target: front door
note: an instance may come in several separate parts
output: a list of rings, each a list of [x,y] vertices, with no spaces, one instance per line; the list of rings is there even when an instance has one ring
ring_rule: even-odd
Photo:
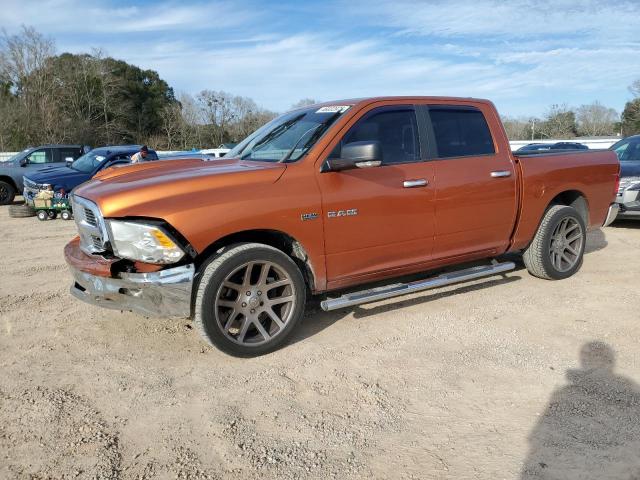
[[[375,108],[361,115],[337,143],[328,158],[339,158],[342,146],[351,142],[376,140],[382,145],[383,161],[381,166],[317,174],[321,192],[324,219],[327,277],[330,289],[351,283],[356,279],[363,280],[375,272],[392,271],[411,263],[426,262],[430,259],[434,232],[434,168],[432,163],[424,161],[419,139],[418,124],[414,107],[409,105],[392,105]]]

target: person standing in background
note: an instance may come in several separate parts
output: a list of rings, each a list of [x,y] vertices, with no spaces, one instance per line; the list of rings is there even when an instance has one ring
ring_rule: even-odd
[[[143,145],[138,153],[134,154],[131,158],[131,162],[132,164],[139,163],[143,162],[146,158],[148,154],[148,147],[145,145]]]

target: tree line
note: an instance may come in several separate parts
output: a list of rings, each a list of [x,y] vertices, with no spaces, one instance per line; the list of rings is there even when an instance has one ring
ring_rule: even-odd
[[[635,99],[627,102],[621,115],[597,101],[574,108],[570,108],[565,104],[560,105],[556,104],[549,107],[542,118],[530,117],[507,117],[503,118],[505,129],[510,140],[532,140],[550,138],[569,138],[581,136],[613,136],[617,135],[626,136],[640,133],[640,79],[635,81],[629,88]]]
[[[147,70],[107,56],[99,49],[86,54],[56,53],[55,42],[29,27],[24,27],[20,33],[13,35],[3,34],[0,38],[0,151],[9,151],[46,143],[68,143],[92,145],[131,143],[145,143],[160,149],[176,150],[214,147],[223,143],[236,142],[276,116],[276,112],[262,108],[252,99],[220,91],[204,90],[195,95],[184,93],[178,94],[153,70]],[[596,102],[573,109],[563,105],[552,105],[542,118],[503,118],[510,140],[624,134],[640,133],[640,79],[629,88],[635,98],[627,103],[621,117],[614,110]],[[291,107],[314,103],[314,99],[304,99]]]

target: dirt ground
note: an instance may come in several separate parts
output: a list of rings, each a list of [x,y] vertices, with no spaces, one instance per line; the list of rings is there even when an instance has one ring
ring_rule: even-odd
[[[278,352],[256,359],[235,359],[205,345],[187,321],[153,319],[95,308],[76,301],[68,292],[70,281],[61,250],[76,230],[73,222],[9,218],[7,206],[0,209],[0,478],[146,479],[151,478],[206,479],[336,478],[465,479],[561,478],[566,479],[640,479],[640,352],[640,222],[622,222],[590,234],[584,266],[575,277],[557,283],[535,279],[521,268],[507,275],[326,314],[312,304],[293,342]]]

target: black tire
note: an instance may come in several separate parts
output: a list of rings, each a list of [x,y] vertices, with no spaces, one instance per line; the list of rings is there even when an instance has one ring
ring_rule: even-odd
[[[53,220],[57,218],[57,212],[51,210],[47,212],[49,220]]]
[[[523,253],[523,261],[530,274],[543,279],[556,280],[568,278],[577,272],[582,265],[586,238],[586,229],[584,220],[577,210],[573,207],[561,205],[553,205],[546,212],[532,242]],[[564,234],[565,240],[558,240],[562,234],[562,225],[567,225],[568,232]],[[570,242],[566,242],[575,236],[577,238]]]
[[[61,218],[64,220],[70,220],[72,219],[72,215],[70,211],[66,210],[63,210],[61,213]]]
[[[39,220],[42,221],[46,221],[49,219],[48,212],[44,210],[39,210],[36,215]]]
[[[202,267],[194,305],[194,323],[208,343],[233,356],[248,357],[262,355],[273,351],[283,345],[303,316],[306,298],[306,285],[300,270],[291,258],[279,250],[267,245],[255,243],[243,243],[229,246],[214,256]],[[260,285],[267,285],[264,292],[257,290]],[[284,298],[292,300],[280,302],[279,306],[274,304]],[[278,318],[278,322],[268,313],[267,309]],[[270,305],[257,304],[261,299]],[[247,272],[249,277],[249,284],[245,283]],[[240,288],[228,288],[229,283]],[[282,287],[270,286],[285,283]],[[225,304],[233,304],[232,308]],[[231,324],[239,326],[231,328]]]
[[[16,190],[14,186],[9,183],[4,181],[0,181],[0,205],[6,205],[11,204],[14,200],[16,194]]]
[[[25,204],[18,205],[9,205],[9,216],[13,218],[21,218],[32,217],[36,215],[35,209],[29,205]]]

